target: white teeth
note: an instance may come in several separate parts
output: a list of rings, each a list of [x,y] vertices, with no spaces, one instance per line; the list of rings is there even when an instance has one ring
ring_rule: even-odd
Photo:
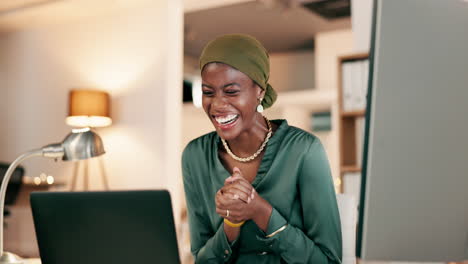
[[[227,124],[232,122],[239,116],[237,115],[226,115],[228,116],[220,117],[215,117],[215,119],[218,123],[223,124]]]

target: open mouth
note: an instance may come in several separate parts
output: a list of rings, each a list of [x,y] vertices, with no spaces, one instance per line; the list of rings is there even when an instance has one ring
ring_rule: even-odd
[[[214,116],[214,118],[218,124],[222,125],[226,125],[234,123],[237,119],[238,119],[239,115],[237,115],[231,114],[233,115],[221,116]]]

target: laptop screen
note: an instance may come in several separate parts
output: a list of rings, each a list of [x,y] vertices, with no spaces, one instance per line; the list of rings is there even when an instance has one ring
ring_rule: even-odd
[[[111,263],[115,264],[142,263],[180,263],[170,196],[167,191],[114,191],[110,192],[40,192],[31,194],[31,202],[37,238],[42,262],[49,264],[94,264]]]

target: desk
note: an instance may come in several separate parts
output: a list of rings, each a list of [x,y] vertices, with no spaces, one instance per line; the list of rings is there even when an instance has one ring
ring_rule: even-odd
[[[41,260],[38,258],[32,258],[34,259],[30,258],[32,259],[24,259],[25,263],[24,261],[24,264],[41,264]]]

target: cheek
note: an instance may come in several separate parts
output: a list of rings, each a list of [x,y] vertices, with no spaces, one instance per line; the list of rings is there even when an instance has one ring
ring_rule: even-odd
[[[238,103],[239,107],[243,109],[243,111],[248,112],[255,112],[255,111],[257,104],[256,100],[251,98],[252,97],[247,97],[249,98],[242,98]]]
[[[202,108],[204,109],[205,113],[209,114],[208,113],[210,105],[210,100],[204,97],[202,97]]]

